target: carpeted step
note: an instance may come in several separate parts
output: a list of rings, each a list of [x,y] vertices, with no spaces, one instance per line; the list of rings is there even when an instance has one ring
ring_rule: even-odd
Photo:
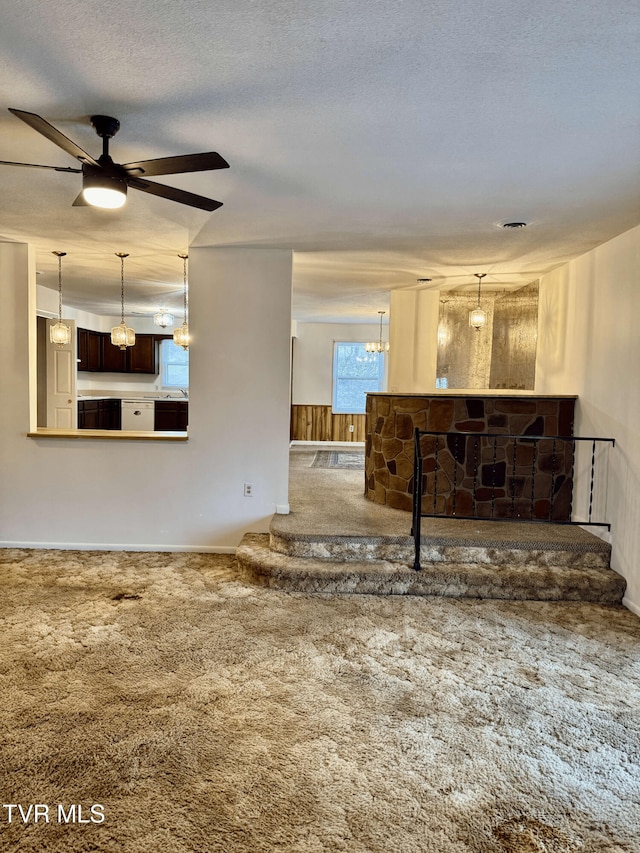
[[[294,591],[317,593],[344,593],[439,596],[459,598],[484,598],[518,600],[574,600],[605,603],[620,603],[624,594],[626,583],[622,577],[606,566],[548,565],[527,565],[474,562],[424,562],[421,572],[415,572],[408,561],[374,560],[338,560],[293,556],[277,552],[270,548],[268,534],[246,534],[236,552],[239,568],[244,579],[258,585]]]
[[[456,521],[445,523],[439,520],[435,525],[425,525],[425,531],[421,539],[421,563],[475,563],[496,566],[525,566],[590,568],[609,568],[611,545],[579,527],[554,525],[502,524],[498,523],[464,524]],[[272,551],[291,557],[346,561],[361,561],[377,560],[414,564],[414,541],[409,535],[332,535],[325,533],[304,533],[283,529],[276,515],[271,525],[269,543]]]

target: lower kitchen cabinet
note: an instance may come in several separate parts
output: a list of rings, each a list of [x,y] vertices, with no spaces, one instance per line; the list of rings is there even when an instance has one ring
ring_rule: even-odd
[[[121,430],[121,399],[112,399],[101,401],[104,405],[101,411],[101,417],[103,425],[102,429]]]
[[[120,430],[121,426],[121,401],[118,399],[97,399],[95,400],[88,400],[78,401],[78,429],[95,429]]]
[[[78,401],[78,429],[99,429],[98,423],[99,421],[99,411],[98,400],[93,400],[89,401]]]
[[[155,402],[154,425],[154,431],[186,431],[188,422],[188,402],[185,400],[158,400]]]

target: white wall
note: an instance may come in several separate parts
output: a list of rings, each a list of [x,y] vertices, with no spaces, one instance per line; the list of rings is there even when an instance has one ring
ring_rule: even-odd
[[[612,522],[612,566],[628,580],[625,603],[640,615],[640,334],[637,327],[640,314],[640,225],[543,277],[540,284],[539,329],[536,369],[536,392],[541,393],[579,394],[575,434],[616,438],[616,445],[609,455],[609,481],[607,486],[608,520]]]
[[[332,402],[333,364],[333,346],[335,341],[357,342],[378,341],[380,336],[380,324],[351,324],[303,323],[297,322],[295,326],[296,337],[294,341],[292,403],[298,405],[319,405],[330,406]],[[387,341],[388,327],[383,324],[383,339]]]
[[[395,291],[391,293],[390,318],[390,348],[388,388],[390,392],[411,393],[432,393],[435,389],[437,354],[437,334],[439,314],[439,292],[421,291]]]
[[[232,550],[246,531],[265,531],[277,505],[286,509],[288,498],[289,378],[291,290],[291,253],[283,250],[197,248],[190,251],[191,326],[194,337],[191,353],[189,442],[29,438],[31,389],[35,428],[35,382],[29,383],[30,346],[35,363],[35,270],[32,251],[23,244],[1,243],[0,248],[0,300],[9,322],[0,341],[0,389],[3,401],[0,417],[0,544],[88,548],[92,547],[194,550]],[[243,498],[243,482],[254,484],[254,497]]]

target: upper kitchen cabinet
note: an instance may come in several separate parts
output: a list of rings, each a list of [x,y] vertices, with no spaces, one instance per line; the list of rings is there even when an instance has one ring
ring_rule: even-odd
[[[167,336],[158,336],[150,334],[136,334],[136,344],[124,351],[111,344],[110,334],[97,332],[85,329],[78,329],[78,370],[83,371],[149,374],[158,375],[158,354],[159,340]]]
[[[101,334],[101,350],[102,354],[100,370],[104,372],[127,372],[127,359],[128,351],[113,345],[110,339],[110,334]],[[137,336],[136,338],[136,346],[137,344]]]
[[[78,328],[77,333],[77,348],[78,370],[93,371],[98,371],[102,369],[102,334],[98,332],[86,329]]]
[[[133,373],[158,373],[158,342],[155,335],[141,334],[137,334],[135,346],[127,349],[126,354],[128,358],[127,371]]]

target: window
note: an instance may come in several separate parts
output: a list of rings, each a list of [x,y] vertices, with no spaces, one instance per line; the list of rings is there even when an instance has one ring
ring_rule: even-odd
[[[345,342],[334,342],[333,387],[332,409],[334,413],[358,414],[365,413],[366,393],[382,390],[384,375],[384,354],[366,353],[365,343]]]
[[[160,342],[160,375],[163,388],[176,388],[187,389],[189,385],[189,349],[185,350],[180,346],[176,345],[173,340],[167,339]]]

